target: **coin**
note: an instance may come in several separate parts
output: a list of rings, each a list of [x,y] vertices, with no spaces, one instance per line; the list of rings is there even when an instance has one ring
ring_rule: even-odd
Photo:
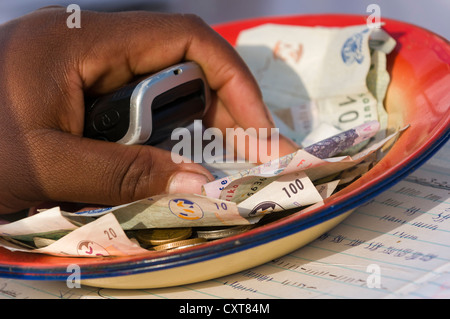
[[[160,245],[185,239],[191,236],[192,232],[192,228],[162,228],[160,229],[145,229],[137,231],[136,236],[139,242],[148,245]]]
[[[189,238],[191,239],[187,239],[169,243],[164,244],[153,247],[153,249],[158,251],[175,249],[178,248],[184,248],[206,242],[206,238]]]
[[[239,234],[253,228],[253,225],[240,225],[242,226],[224,227],[214,227],[204,228],[200,230],[197,230],[196,233],[199,238],[204,238],[209,240],[214,239],[218,239],[228,237],[234,235]]]

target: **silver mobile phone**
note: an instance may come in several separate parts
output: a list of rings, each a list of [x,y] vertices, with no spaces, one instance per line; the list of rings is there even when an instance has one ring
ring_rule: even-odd
[[[96,99],[92,102],[86,102],[86,108],[84,132],[85,137],[110,141],[128,145],[135,144],[145,144],[154,145],[170,137],[171,133],[175,128],[189,126],[195,119],[201,119],[208,109],[210,104],[210,90],[202,70],[199,65],[193,62],[187,62],[172,66],[148,77],[134,82],[121,88],[114,92]]]

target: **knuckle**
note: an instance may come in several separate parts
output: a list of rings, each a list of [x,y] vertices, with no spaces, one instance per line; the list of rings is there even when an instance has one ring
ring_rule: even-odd
[[[187,14],[182,14],[182,15],[184,18],[189,24],[203,27],[207,25],[206,24],[204,20],[199,16],[195,14],[191,13],[185,13]]]
[[[210,28],[204,20],[199,16],[195,14],[189,13],[187,14],[180,14],[180,19],[178,20],[182,21],[183,25],[183,29],[187,31],[188,33],[200,35],[204,34],[206,32],[210,32]]]
[[[115,166],[112,170],[111,176],[109,180],[105,180],[107,189],[109,189],[109,196],[112,202],[124,203],[143,198],[148,195],[145,191],[148,187],[152,174],[152,169],[153,163],[151,154],[142,155],[142,150],[132,151],[127,150],[125,154],[114,161]]]

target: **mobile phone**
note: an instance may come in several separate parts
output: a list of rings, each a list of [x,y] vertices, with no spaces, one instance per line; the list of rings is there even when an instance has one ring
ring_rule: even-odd
[[[91,102],[86,102],[84,133],[85,137],[115,142],[128,145],[137,144],[155,145],[170,137],[172,131],[177,128],[189,126],[194,120],[202,118],[209,108],[210,102],[210,90],[203,72],[199,65],[194,62],[185,62],[170,67],[127,85],[109,94],[97,98]]]

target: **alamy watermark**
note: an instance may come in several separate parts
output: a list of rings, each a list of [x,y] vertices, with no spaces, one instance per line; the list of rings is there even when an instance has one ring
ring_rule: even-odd
[[[366,6],[366,12],[371,14],[366,18],[366,23],[369,28],[381,28],[381,7],[377,4],[373,3]],[[67,27],[72,29],[75,28],[81,28],[81,7],[77,4],[69,4],[66,9],[66,12],[71,14],[67,17],[66,22]]]
[[[68,13],[72,13],[67,17],[66,22],[67,27],[71,29],[76,28],[81,28],[81,9],[79,5],[75,4],[71,4],[67,6],[66,11]]]
[[[75,264],[69,264],[66,269],[66,272],[70,273],[66,280],[66,284],[68,288],[80,288],[81,286],[81,270],[79,265]]]
[[[366,272],[370,273],[366,280],[366,284],[368,288],[381,288],[381,269],[379,265],[377,264],[369,264],[366,269]]]
[[[377,4],[369,4],[366,9],[367,14],[368,13],[372,13],[366,18],[366,23],[369,28],[381,28],[381,9],[379,5]]]
[[[205,163],[221,163],[225,162],[229,163],[244,162],[254,163],[261,162],[266,162],[271,159],[279,157],[279,128],[250,128],[244,129],[240,127],[234,128],[227,128],[224,136],[221,130],[214,128],[208,128],[204,129],[201,120],[195,120],[193,124],[193,129],[183,128],[177,128],[171,133],[171,141],[179,141],[172,148],[172,160],[176,163],[186,162]],[[222,155],[227,154],[234,153],[235,150],[240,156],[236,158]]]

